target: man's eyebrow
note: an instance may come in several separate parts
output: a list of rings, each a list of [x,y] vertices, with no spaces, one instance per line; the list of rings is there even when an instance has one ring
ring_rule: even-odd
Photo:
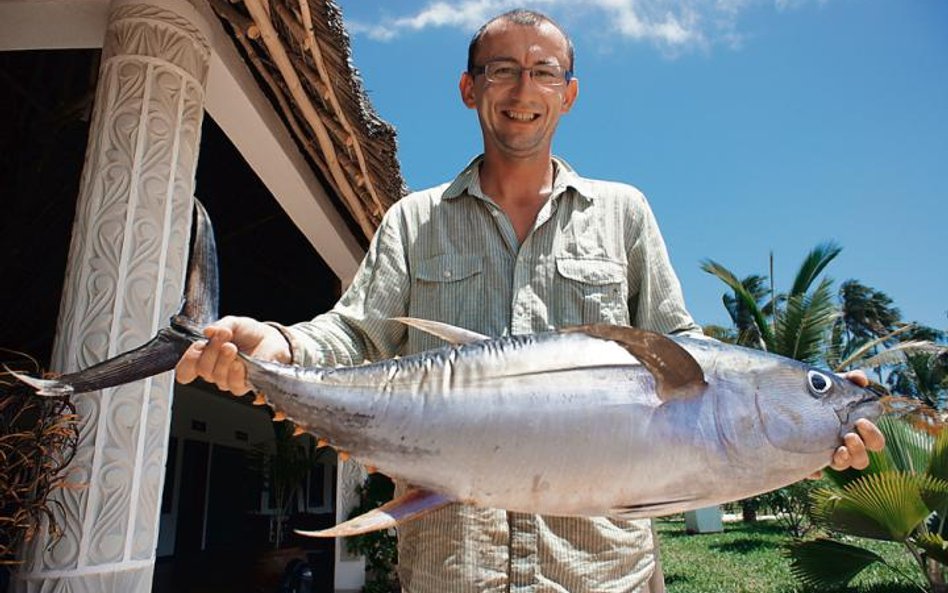
[[[484,63],[507,62],[520,63],[517,58],[506,56],[497,56],[486,59]],[[549,57],[538,60],[535,64],[540,65],[560,65],[559,60],[555,57]]]

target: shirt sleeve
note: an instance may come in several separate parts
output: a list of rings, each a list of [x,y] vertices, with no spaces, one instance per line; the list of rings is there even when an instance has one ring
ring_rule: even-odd
[[[291,345],[294,363],[303,366],[317,366],[356,365],[366,361],[393,357],[399,353],[404,344],[407,334],[405,326],[391,318],[407,315],[410,284],[402,217],[397,203],[385,215],[351,284],[333,309],[310,320],[280,329]]]
[[[639,193],[640,203],[631,226],[632,233],[628,243],[631,247],[628,252],[629,296],[629,312],[634,326],[664,334],[703,336],[701,328],[693,319],[686,308],[679,280],[670,262],[666,247],[656,220],[644,196]]]

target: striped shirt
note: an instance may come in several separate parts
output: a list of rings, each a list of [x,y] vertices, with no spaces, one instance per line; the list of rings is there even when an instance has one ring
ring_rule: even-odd
[[[408,316],[440,321],[492,336],[515,335],[549,331],[561,326],[599,322],[632,325],[662,333],[701,332],[688,313],[655,219],[642,193],[629,185],[581,178],[561,159],[556,159],[553,190],[522,245],[504,211],[480,190],[479,156],[449,184],[411,194],[393,205],[386,214],[350,287],[332,311],[286,329],[296,364],[347,365],[418,352],[443,345],[438,339],[393,321],[393,317]],[[649,522],[591,518],[545,517],[458,505],[452,505],[399,526],[399,573],[403,589],[412,593],[525,593],[646,591],[656,558]]]

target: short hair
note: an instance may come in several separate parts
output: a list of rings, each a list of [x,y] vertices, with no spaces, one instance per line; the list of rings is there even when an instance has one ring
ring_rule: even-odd
[[[481,26],[471,39],[468,50],[467,71],[472,72],[475,67],[474,58],[480,42],[489,26],[495,22],[502,20],[508,21],[516,25],[537,27],[544,23],[549,23],[561,33],[567,42],[567,55],[569,62],[568,70],[575,71],[575,54],[573,42],[564,29],[553,19],[537,11],[525,9],[514,9],[494,17]]]

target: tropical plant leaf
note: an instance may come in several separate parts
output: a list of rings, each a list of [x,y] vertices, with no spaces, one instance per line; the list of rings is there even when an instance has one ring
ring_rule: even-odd
[[[823,270],[842,250],[840,246],[832,242],[826,242],[818,245],[812,250],[808,254],[798,270],[797,274],[789,294],[791,298],[796,295],[801,295],[806,293],[815,280]]]
[[[831,288],[833,282],[829,279],[824,279],[812,294],[798,294],[790,296],[783,314],[778,319],[773,352],[798,360],[811,363],[815,362],[821,357],[828,333],[839,314]]]
[[[838,363],[834,370],[839,372],[844,370],[860,361],[872,352],[873,348],[886,342],[910,330],[915,326],[912,324],[907,324],[883,336],[872,339],[864,342],[844,360]],[[878,365],[873,365],[866,361],[859,366],[871,368]],[[879,363],[883,365],[889,363]]]
[[[926,534],[916,538],[915,543],[927,553],[928,557],[934,559],[942,564],[948,564],[948,543],[940,535],[934,534]]]
[[[827,539],[819,539],[811,541],[800,541],[790,544],[787,554],[791,559],[791,573],[804,584],[817,590],[821,590],[849,583],[857,574],[875,562],[883,562],[882,558],[870,550]]]
[[[752,316],[767,350],[771,350],[773,343],[773,332],[758,304],[754,296],[734,274],[721,264],[709,259],[702,262],[701,269],[717,277],[733,290],[735,294],[742,302]]]
[[[813,497],[812,515],[815,521],[838,531],[852,535],[899,542],[905,541],[932,512],[922,495],[930,490],[937,495],[942,485],[931,477],[901,472],[888,472],[879,474],[867,475],[849,484],[841,490],[825,489],[818,490]]]
[[[931,447],[931,456],[929,465],[927,469],[927,473],[932,476],[944,480],[948,480],[948,431],[943,426]]]
[[[944,352],[948,351],[948,348],[929,341],[921,340],[914,340],[900,343],[884,350],[865,360],[861,365],[868,368],[873,368],[881,366],[887,366],[904,363],[908,356],[923,354],[933,355],[937,356]]]
[[[910,423],[902,419],[884,416],[876,423],[886,438],[886,448],[884,452],[891,461],[892,467],[898,471],[921,474],[927,472],[930,465],[933,449],[933,438],[925,432],[912,427]]]

